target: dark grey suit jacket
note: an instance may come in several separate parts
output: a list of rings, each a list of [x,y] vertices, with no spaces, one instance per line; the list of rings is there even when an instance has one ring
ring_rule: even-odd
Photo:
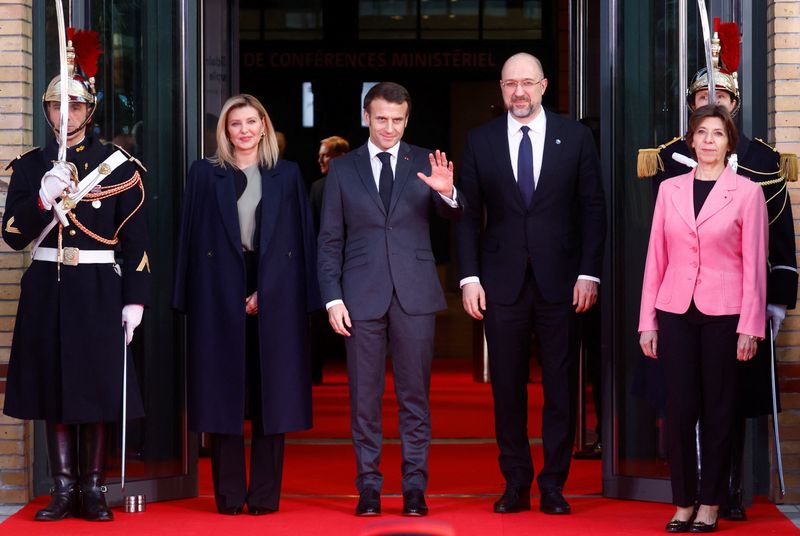
[[[417,177],[417,171],[430,175],[429,151],[400,142],[391,201],[388,215],[379,196],[369,160],[367,144],[332,161],[325,185],[318,242],[318,275],[324,304],[342,298],[352,320],[370,320],[382,317],[388,310],[394,291],[403,310],[410,315],[429,314],[447,308],[437,273],[429,235],[429,221],[434,208],[443,217],[454,218],[462,214],[461,199],[457,208],[450,207],[439,195]]]

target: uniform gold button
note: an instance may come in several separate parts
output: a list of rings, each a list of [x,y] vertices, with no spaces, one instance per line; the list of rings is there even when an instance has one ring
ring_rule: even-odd
[[[74,229],[70,229],[69,231],[69,235],[71,236],[75,236],[76,234],[76,230]]]

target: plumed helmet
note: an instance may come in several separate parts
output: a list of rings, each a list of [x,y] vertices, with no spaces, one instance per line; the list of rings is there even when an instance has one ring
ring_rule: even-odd
[[[720,24],[716,17],[714,35],[711,41],[712,47],[713,79],[715,89],[728,92],[735,103],[731,115],[734,116],[740,108],[740,96],[737,73],[740,57],[740,40],[738,26],[735,22]],[[695,94],[702,90],[707,90],[709,86],[709,79],[706,66],[695,73],[690,82],[686,92],[686,97],[690,110],[694,110]]]
[[[102,52],[99,45],[99,37],[96,31],[76,31],[72,28],[68,28],[67,61],[68,83],[67,92],[70,102],[79,102],[87,104],[87,115],[85,121],[69,135],[80,130],[91,120],[95,110],[97,101],[94,76],[97,71],[97,63],[99,56]],[[60,102],[61,94],[61,75],[56,75],[49,83],[42,98],[42,102],[46,119],[51,128],[57,130],[56,126],[51,123],[47,108],[47,102]]]

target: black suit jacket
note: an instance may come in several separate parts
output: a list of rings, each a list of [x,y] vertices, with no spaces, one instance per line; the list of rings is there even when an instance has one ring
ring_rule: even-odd
[[[325,183],[321,215],[321,226],[318,242],[318,273],[323,303],[342,298],[352,320],[370,320],[382,317],[388,309],[394,291],[404,311],[409,314],[430,314],[445,308],[446,304],[437,273],[430,241],[429,222],[433,207],[442,217],[458,217],[461,213],[462,200],[453,209],[434,191],[415,175],[420,171],[428,175],[431,171],[428,150],[401,142],[388,214],[380,198],[371,167],[367,144],[332,161]]]
[[[572,292],[578,275],[600,277],[606,227],[605,204],[598,156],[590,130],[579,123],[545,111],[547,120],[544,148],[540,175],[531,205],[525,207],[512,171],[507,132],[507,114],[469,132],[459,182],[459,193],[465,201],[465,213],[457,229],[458,251],[461,277],[479,276],[488,300],[505,304],[516,302],[523,284],[529,258],[538,287],[546,301],[554,303],[572,301]],[[483,225],[484,208],[487,219]]]

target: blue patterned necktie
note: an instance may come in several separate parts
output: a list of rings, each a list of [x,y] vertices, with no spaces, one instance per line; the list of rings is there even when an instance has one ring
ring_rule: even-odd
[[[388,214],[390,204],[393,184],[393,174],[391,166],[391,154],[388,152],[382,152],[377,154],[378,159],[381,161],[382,165],[379,177],[379,185],[378,189],[380,197]]]
[[[534,182],[532,144],[528,134],[530,128],[527,126],[521,126],[522,138],[519,146],[517,171],[518,183],[519,188],[526,208],[530,206],[534,191]]]

